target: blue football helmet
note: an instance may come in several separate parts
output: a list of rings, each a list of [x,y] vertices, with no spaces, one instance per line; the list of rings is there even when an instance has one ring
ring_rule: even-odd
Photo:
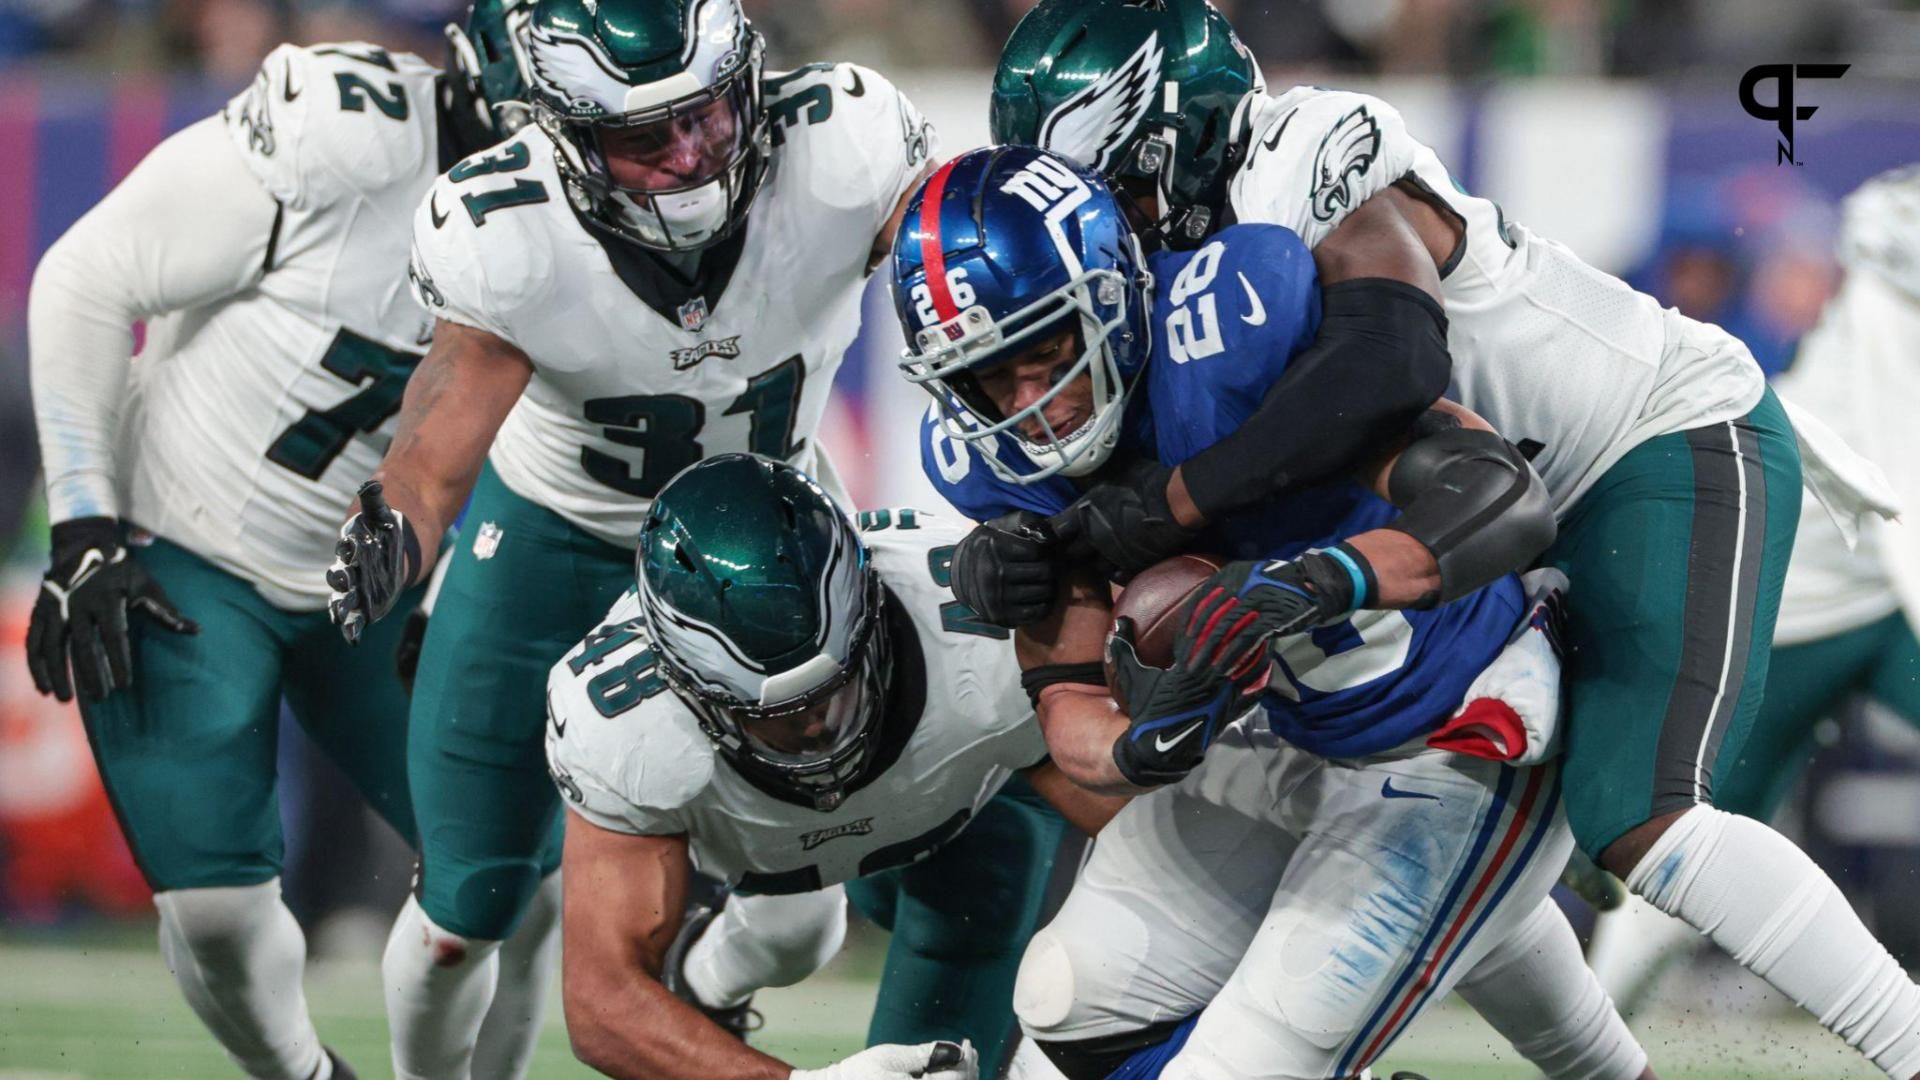
[[[1151,280],[1142,250],[1114,196],[1095,173],[1052,153],[1029,147],[1001,146],[970,151],[937,170],[911,198],[893,248],[893,297],[908,346],[899,363],[904,376],[931,392],[943,427],[952,438],[980,445],[984,459],[1005,480],[1028,485],[1054,475],[1086,476],[1106,461],[1119,441],[1128,392],[1150,353]],[[1079,339],[1077,360],[1039,400],[1007,416],[981,391],[976,376],[1067,327],[1076,319]],[[1042,409],[1083,374],[1092,377],[1093,413],[1083,425],[1062,435],[1047,422]],[[996,453],[1001,435],[1011,439],[1035,469],[1016,471]],[[1033,439],[1018,425],[1037,418],[1043,436]]]

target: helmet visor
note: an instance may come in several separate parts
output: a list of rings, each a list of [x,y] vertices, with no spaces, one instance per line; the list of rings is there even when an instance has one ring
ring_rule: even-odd
[[[863,733],[873,713],[875,684],[867,678],[849,678],[823,698],[781,709],[723,709],[730,723],[740,731],[752,754],[771,764],[798,769],[835,758]]]
[[[744,79],[730,79],[714,96],[696,95],[663,108],[593,125],[597,151],[613,187],[638,196],[657,196],[705,186],[723,175],[746,151],[750,137],[748,88]]]

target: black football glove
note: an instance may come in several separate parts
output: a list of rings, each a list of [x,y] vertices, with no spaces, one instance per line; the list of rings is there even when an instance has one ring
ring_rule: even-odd
[[[1200,531],[1180,525],[1168,504],[1167,485],[1173,470],[1155,461],[1134,468],[1122,482],[1099,483],[1048,520],[1053,533],[1063,543],[1065,556],[1075,560],[1097,559],[1111,579],[1123,583],[1138,573],[1189,548]]]
[[[1148,667],[1139,660],[1134,645],[1135,628],[1132,619],[1121,617],[1107,640],[1107,655],[1117,698],[1125,700],[1131,726],[1113,745],[1114,760],[1122,776],[1137,786],[1150,787],[1178,781],[1199,764],[1208,747],[1233,720],[1253,706],[1265,681],[1262,665],[1250,664],[1228,676],[1206,666],[1190,667],[1177,662],[1169,668]]]
[[[951,561],[951,585],[955,598],[972,609],[986,622],[1009,629],[1041,621],[1053,610],[1059,576],[1055,562],[1061,555],[1043,516],[1027,511],[1016,511],[975,527],[956,547]]]
[[[385,502],[381,483],[368,480],[359,491],[362,509],[341,527],[335,559],[325,574],[331,593],[327,608],[331,619],[349,644],[356,644],[367,626],[385,616],[410,583],[420,564],[420,547],[410,522]]]
[[[129,554],[120,537],[120,525],[110,517],[88,517],[60,523],[52,527],[52,567],[46,575],[31,616],[26,650],[35,688],[64,702],[73,700],[75,682],[87,701],[102,701],[111,691],[130,688],[134,679],[128,610],[142,611],[170,633],[198,634],[199,626],[182,615],[163,590]]]
[[[1176,632],[1172,650],[1179,663],[1222,673],[1237,671],[1248,659],[1251,650],[1264,649],[1271,640],[1344,618],[1352,613],[1359,590],[1355,582],[1369,580],[1370,573],[1358,553],[1342,548],[1357,567],[1354,571],[1324,551],[1311,551],[1294,560],[1239,561],[1227,564],[1193,591]]]

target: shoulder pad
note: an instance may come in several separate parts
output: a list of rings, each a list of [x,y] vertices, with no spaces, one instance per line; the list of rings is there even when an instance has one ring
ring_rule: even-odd
[[[550,671],[547,690],[547,754],[555,780],[573,808],[595,824],[623,832],[658,833],[685,831],[674,816],[706,790],[714,775],[714,749],[690,712],[666,686],[654,667],[652,652],[638,621],[638,601],[631,591],[614,606],[603,623],[566,654]]]
[[[784,171],[798,174],[811,196],[838,209],[870,211],[871,235],[877,233],[938,153],[937,133],[907,97],[880,73],[853,63],[817,63],[764,78],[763,85],[775,157]]]
[[[518,344],[512,326],[514,314],[544,301],[555,278],[553,245],[542,235],[552,225],[543,203],[564,198],[552,165],[552,145],[531,126],[505,142],[467,158],[439,178],[415,211],[410,275],[417,300],[433,315],[477,328]]]
[[[1398,110],[1371,95],[1300,86],[1272,101],[1254,130],[1250,156],[1231,182],[1229,198],[1239,220],[1281,225],[1293,230],[1310,248],[1318,245],[1357,205],[1411,172],[1419,146],[1408,134]]]
[[[439,72],[412,54],[392,53],[364,42],[304,47],[280,45],[268,55],[251,85],[227,104],[222,112],[230,133],[265,189],[286,206],[298,210],[324,206],[354,193],[375,191],[420,174],[422,162],[437,152],[434,81]]]

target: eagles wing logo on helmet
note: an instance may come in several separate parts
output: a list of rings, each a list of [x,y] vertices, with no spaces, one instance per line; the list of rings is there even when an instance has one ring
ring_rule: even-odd
[[[1365,174],[1379,153],[1381,139],[1378,123],[1362,104],[1339,119],[1324,137],[1313,164],[1314,187],[1309,197],[1312,214],[1319,222],[1331,221],[1342,208],[1351,208],[1353,202],[1349,179]]]
[[[1115,163],[1115,158],[1144,118],[1158,89],[1154,79],[1163,68],[1164,54],[1155,31],[1129,59],[1059,106],[1049,115],[1040,132],[1039,145],[1103,173]]]
[[[536,25],[531,30],[530,60],[533,77],[550,97],[565,102],[566,110],[577,118],[589,119],[606,114],[618,114],[624,111],[628,85],[610,59],[604,56],[592,40],[581,35],[557,32]]]

